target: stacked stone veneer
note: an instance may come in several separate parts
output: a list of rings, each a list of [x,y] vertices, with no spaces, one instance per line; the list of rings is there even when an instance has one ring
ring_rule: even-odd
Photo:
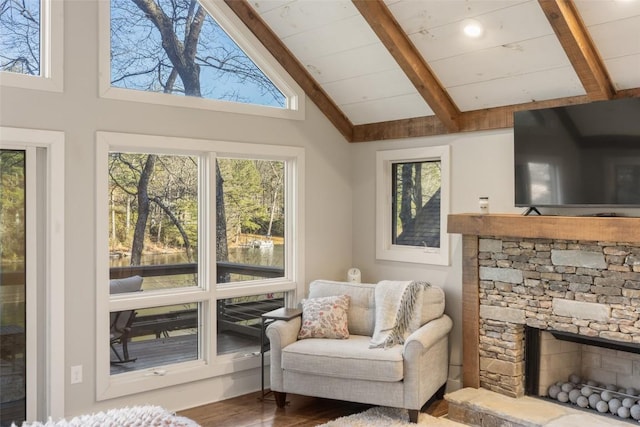
[[[568,332],[617,341],[640,343],[640,244],[490,237],[480,237],[478,249],[480,313],[480,386],[513,397],[524,395],[524,326]]]

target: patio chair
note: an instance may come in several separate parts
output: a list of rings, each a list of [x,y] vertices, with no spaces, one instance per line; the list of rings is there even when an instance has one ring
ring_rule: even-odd
[[[123,310],[125,311],[114,312],[110,313],[110,346],[118,361],[111,360],[112,364],[126,363],[135,361],[137,359],[129,357],[128,344],[130,339],[131,327],[136,315],[135,310]],[[110,280],[110,294],[130,292],[136,292],[141,290],[143,279],[141,276],[132,276],[127,278]],[[120,344],[122,349],[122,355],[117,351],[116,344]]]

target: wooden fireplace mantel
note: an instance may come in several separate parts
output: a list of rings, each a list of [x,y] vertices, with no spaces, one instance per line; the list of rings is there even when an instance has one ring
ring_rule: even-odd
[[[578,217],[556,216],[526,216],[514,214],[453,214],[448,216],[448,232],[466,235],[483,236],[494,236],[575,240],[603,241],[616,242],[640,242],[640,218],[626,217]]]
[[[450,214],[448,218],[448,233],[463,234],[463,264],[462,268],[463,280],[462,314],[463,354],[463,387],[480,388],[479,363],[479,281],[478,254],[479,236],[511,237],[612,242],[640,242],[640,218],[622,217],[577,217],[555,216],[526,216],[514,214]]]

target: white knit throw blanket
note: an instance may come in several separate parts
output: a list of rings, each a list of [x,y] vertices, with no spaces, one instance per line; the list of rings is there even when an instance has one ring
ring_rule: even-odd
[[[136,406],[128,408],[124,408],[112,409],[105,412],[99,412],[94,414],[77,416],[68,421],[64,419],[55,421],[51,419],[45,422],[24,422],[20,427],[199,427],[199,424],[189,418],[178,416],[171,412],[159,406]]]
[[[375,292],[376,315],[374,332],[369,348],[385,348],[404,343],[407,336],[420,327],[420,313],[422,309],[422,300],[421,295],[422,291],[430,286],[428,282],[414,281],[381,281],[376,285]]]

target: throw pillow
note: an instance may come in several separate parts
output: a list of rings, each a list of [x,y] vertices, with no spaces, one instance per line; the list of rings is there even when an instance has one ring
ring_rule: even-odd
[[[349,337],[347,314],[350,298],[347,294],[338,296],[332,296],[306,299],[302,300],[302,325],[298,335],[298,339],[315,338],[324,338],[345,339]]]

